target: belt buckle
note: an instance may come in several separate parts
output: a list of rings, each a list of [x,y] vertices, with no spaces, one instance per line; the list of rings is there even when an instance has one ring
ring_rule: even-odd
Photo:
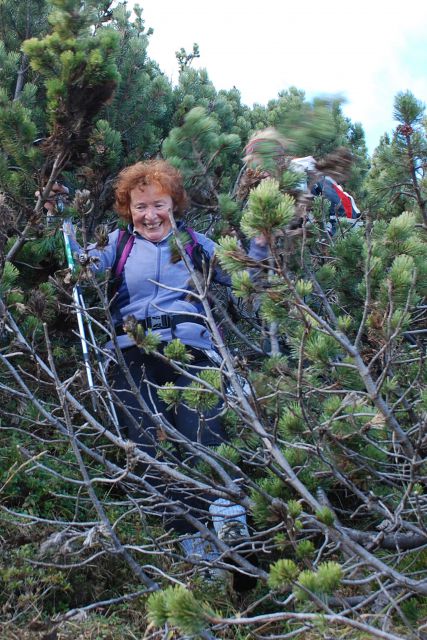
[[[151,324],[151,329],[158,329],[167,328],[164,324],[163,320],[164,316],[160,315],[161,316],[151,316],[150,322]]]

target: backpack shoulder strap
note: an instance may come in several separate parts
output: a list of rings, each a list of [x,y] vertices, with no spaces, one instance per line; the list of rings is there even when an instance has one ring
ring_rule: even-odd
[[[185,251],[191,260],[193,260],[193,252],[195,248],[199,244],[195,231],[190,227],[185,227],[185,231],[187,232],[190,237],[189,241],[186,243],[184,247]]]
[[[109,292],[109,297],[112,298],[120,287],[123,269],[134,243],[135,237],[126,229],[120,229],[117,242],[116,251],[116,255],[114,263],[111,269]]]
[[[190,238],[184,246],[185,251],[192,263],[194,268],[201,273],[206,273],[209,269],[211,259],[209,254],[199,241],[195,231],[190,227],[186,227],[185,230]]]
[[[116,256],[114,264],[112,268],[112,275],[116,278],[120,277],[123,271],[126,261],[133,246],[135,238],[127,229],[121,229],[119,232],[116,251]]]

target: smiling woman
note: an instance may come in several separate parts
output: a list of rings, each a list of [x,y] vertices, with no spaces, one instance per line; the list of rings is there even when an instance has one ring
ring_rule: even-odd
[[[175,261],[170,241],[173,237],[171,214],[177,219],[183,216],[187,200],[181,174],[167,162],[158,159],[137,163],[124,169],[119,173],[115,186],[115,207],[121,218],[129,223],[125,235],[127,252],[123,244],[123,231],[116,230],[109,234],[108,244],[100,248],[93,244],[86,250],[93,261],[94,269],[102,272],[110,268],[116,276],[117,258],[121,264],[121,275],[110,307],[117,341],[128,370],[127,376],[120,364],[113,365],[110,376],[117,404],[116,408],[122,433],[139,447],[153,461],[143,470],[149,480],[166,498],[162,513],[168,526],[181,534],[191,534],[182,543],[185,555],[199,554],[203,560],[218,558],[219,553],[205,542],[184,517],[176,515],[176,505],[182,503],[182,509],[193,517],[201,512],[210,520],[219,538],[231,544],[236,538],[241,542],[248,538],[245,510],[241,505],[215,495],[192,495],[187,488],[166,485],[159,469],[159,416],[163,416],[167,428],[173,432],[170,442],[175,458],[193,467],[195,460],[193,444],[206,447],[217,446],[226,441],[226,435],[220,416],[223,407],[214,394],[212,403],[194,410],[182,402],[173,408],[164,401],[161,390],[167,384],[181,389],[189,387],[197,376],[212,368],[215,345],[205,317],[202,302],[192,292],[191,281],[193,274],[185,260]],[[197,270],[196,254],[199,258],[201,275],[228,286],[229,278],[214,263],[215,243],[203,234],[187,229],[180,219],[177,229],[188,234],[192,241],[190,261]],[[187,362],[191,363],[191,375],[167,361],[168,344],[178,338],[186,348]],[[134,335],[154,333],[159,339],[157,353],[146,352],[135,343]],[[254,579],[241,575],[236,580],[236,588],[244,590],[254,585]],[[73,251],[82,251],[76,240],[71,239]],[[129,329],[136,326],[135,334]]]

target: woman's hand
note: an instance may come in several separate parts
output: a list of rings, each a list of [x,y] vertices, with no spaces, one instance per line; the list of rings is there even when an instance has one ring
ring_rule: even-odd
[[[57,206],[61,204],[61,196],[66,197],[69,193],[69,188],[59,182],[55,182],[52,186],[51,190],[49,194],[49,198],[44,202],[44,208],[48,213],[48,215],[54,215],[64,207]],[[34,193],[37,198],[42,194],[39,190]]]

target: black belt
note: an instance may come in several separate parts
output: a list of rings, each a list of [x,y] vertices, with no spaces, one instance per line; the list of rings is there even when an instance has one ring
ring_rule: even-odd
[[[175,329],[177,325],[185,322],[198,324],[206,326],[205,324],[205,320],[194,315],[186,314],[161,314],[163,315],[147,317],[146,319],[138,320],[137,324],[143,328],[145,332],[149,329],[155,330],[158,329],[165,329],[170,328]],[[115,326],[115,331],[117,336],[127,334],[123,327],[123,323]]]

